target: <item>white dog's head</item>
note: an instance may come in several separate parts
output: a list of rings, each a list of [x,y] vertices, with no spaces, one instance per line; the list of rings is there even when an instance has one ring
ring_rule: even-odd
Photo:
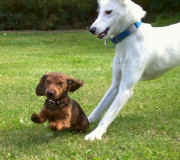
[[[139,6],[130,0],[98,0],[98,16],[94,23],[92,24],[90,28],[90,32],[96,35],[98,35],[98,38],[102,39],[106,39],[111,38],[115,36],[126,29],[127,28],[132,24],[142,19],[145,15],[145,11]]]

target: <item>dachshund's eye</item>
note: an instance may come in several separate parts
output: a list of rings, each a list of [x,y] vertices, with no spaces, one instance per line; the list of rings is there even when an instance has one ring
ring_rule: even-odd
[[[105,13],[106,15],[110,15],[112,12],[112,10],[106,10]]]
[[[46,80],[46,83],[49,84],[52,82],[50,80]]]

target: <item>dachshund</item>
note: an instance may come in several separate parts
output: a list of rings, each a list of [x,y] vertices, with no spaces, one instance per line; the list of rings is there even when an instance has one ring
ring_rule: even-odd
[[[83,81],[75,79],[70,76],[65,75],[61,73],[55,72],[51,72],[42,76],[42,77],[39,83],[36,88],[36,92],[37,96],[46,96],[47,98],[41,111],[39,114],[32,114],[31,119],[33,122],[38,123],[44,123],[47,119],[49,122],[49,126],[51,130],[58,131],[68,129],[73,130],[79,132],[83,132],[88,128],[89,124],[88,120],[85,114],[78,103],[74,100],[72,99],[68,96],[68,92],[73,92],[79,88],[83,85]]]

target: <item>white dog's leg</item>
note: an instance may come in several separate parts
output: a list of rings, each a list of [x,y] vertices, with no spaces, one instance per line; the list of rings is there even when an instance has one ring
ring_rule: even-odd
[[[133,93],[133,89],[136,83],[138,82],[142,75],[144,68],[144,63],[138,63],[136,64],[137,61],[136,60],[134,61],[128,61],[131,63],[124,64],[123,68],[122,69],[122,77],[119,88],[118,93],[116,97],[108,110],[103,118],[99,123],[96,129],[89,134],[85,137],[85,140],[90,140],[101,139],[103,135],[106,131],[108,127],[117,116],[119,112],[127,102],[130,97],[131,97]]]
[[[120,70],[118,66],[119,64],[119,59],[115,57],[113,62],[113,66],[112,85],[106,93],[105,95],[102,99],[98,105],[89,116],[88,119],[90,123],[94,122],[100,118],[100,117],[104,112],[112,103],[116,96],[117,95],[120,81],[121,73],[120,75]]]
[[[101,115],[107,108],[108,107],[110,106],[116,95],[118,91],[118,87],[116,86],[117,87],[112,86],[107,92],[103,98],[98,105],[89,116],[88,119],[90,124],[91,123],[97,121],[98,119]]]
[[[133,90],[129,89],[124,91],[119,92],[111,106],[108,110],[103,118],[98,125],[98,127],[93,131],[85,137],[85,140],[90,140],[101,139],[103,134],[105,133],[108,127],[117,116],[119,112],[127,102],[130,97],[131,97],[133,92],[131,91]]]

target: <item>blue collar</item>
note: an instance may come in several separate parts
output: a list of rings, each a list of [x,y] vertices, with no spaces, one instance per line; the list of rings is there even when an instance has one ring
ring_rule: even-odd
[[[127,29],[123,32],[122,32],[115,37],[111,39],[110,39],[112,43],[116,45],[117,44],[126,38],[133,33],[136,32],[138,28],[142,25],[142,22],[140,21],[138,22],[137,22],[132,25]]]

